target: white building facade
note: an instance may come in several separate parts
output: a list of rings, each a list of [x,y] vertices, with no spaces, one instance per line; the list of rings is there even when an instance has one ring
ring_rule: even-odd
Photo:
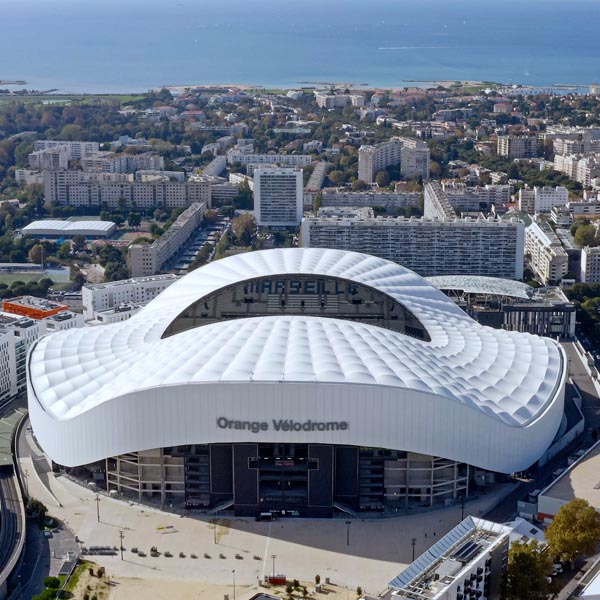
[[[298,227],[302,221],[303,211],[303,173],[302,169],[258,167],[254,172],[254,211],[258,227]]]

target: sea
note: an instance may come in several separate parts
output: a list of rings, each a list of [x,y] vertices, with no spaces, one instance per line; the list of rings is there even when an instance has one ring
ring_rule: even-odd
[[[111,93],[138,92],[165,85],[241,84],[271,88],[296,88],[316,84],[343,83],[373,87],[400,87],[442,80],[469,80],[538,86],[565,84],[584,86],[600,80],[600,0],[0,0],[0,80],[24,80],[27,84],[10,87],[64,92]]]

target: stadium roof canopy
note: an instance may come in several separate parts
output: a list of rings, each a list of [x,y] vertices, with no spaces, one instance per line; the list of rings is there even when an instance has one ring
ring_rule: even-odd
[[[433,276],[426,279],[431,285],[440,290],[450,290],[461,291],[470,294],[492,295],[517,298],[526,300],[531,299],[536,289],[522,282],[506,279],[482,276],[466,275],[446,275],[444,276]]]
[[[55,333],[39,340],[29,353],[29,394],[31,421],[39,442],[56,462],[70,466],[138,450],[186,444],[253,441],[345,444],[406,450],[448,458],[496,471],[515,472],[532,465],[551,443],[562,419],[566,362],[559,346],[550,339],[480,326],[437,289],[415,273],[392,262],[358,253],[324,249],[277,249],[237,255],[210,263],[177,281],[127,322]],[[417,319],[428,334],[425,340],[383,327],[339,318],[283,314],[217,321],[170,333],[171,326],[190,306],[201,304],[228,286],[266,277],[276,279],[286,276],[302,276],[358,283],[392,299]],[[244,428],[218,426],[225,421],[267,423],[264,429],[253,433]],[[314,422],[346,422],[341,432],[311,430]],[[270,423],[279,418],[293,423],[285,433]]]

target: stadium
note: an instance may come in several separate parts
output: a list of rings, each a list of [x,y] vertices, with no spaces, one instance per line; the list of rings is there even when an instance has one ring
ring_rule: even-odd
[[[38,340],[30,352],[28,367],[29,410],[34,433],[45,452],[56,464],[68,467],[84,466],[107,491],[153,502],[252,517],[271,510],[299,516],[328,517],[338,512],[395,511],[412,507],[450,504],[468,497],[474,487],[493,481],[496,474],[520,472],[535,463],[553,441],[562,420],[567,363],[560,345],[548,338],[481,326],[423,278],[395,263],[363,254],[334,250],[293,248],[246,253],[212,262],[177,281],[126,322],[59,332]]]

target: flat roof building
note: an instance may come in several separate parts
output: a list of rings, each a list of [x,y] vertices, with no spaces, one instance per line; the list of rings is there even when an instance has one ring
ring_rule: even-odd
[[[533,270],[542,280],[544,284],[560,282],[569,271],[569,257],[562,245],[560,240],[547,222],[538,222],[534,220],[525,230],[525,252],[529,257],[529,261]]]
[[[50,239],[71,238],[77,235],[81,235],[88,239],[102,239],[109,238],[117,230],[117,226],[114,222],[106,221],[70,221],[52,220],[51,219],[34,221],[22,229],[22,235],[42,239]]]
[[[2,301],[2,310],[5,312],[30,318],[36,320],[38,320],[55,315],[63,311],[67,311],[68,307],[64,305],[45,299],[32,296],[23,296],[4,300]]]
[[[254,170],[254,212],[258,226],[267,227],[298,227],[302,221],[303,211],[303,170],[294,168],[260,167]]]

